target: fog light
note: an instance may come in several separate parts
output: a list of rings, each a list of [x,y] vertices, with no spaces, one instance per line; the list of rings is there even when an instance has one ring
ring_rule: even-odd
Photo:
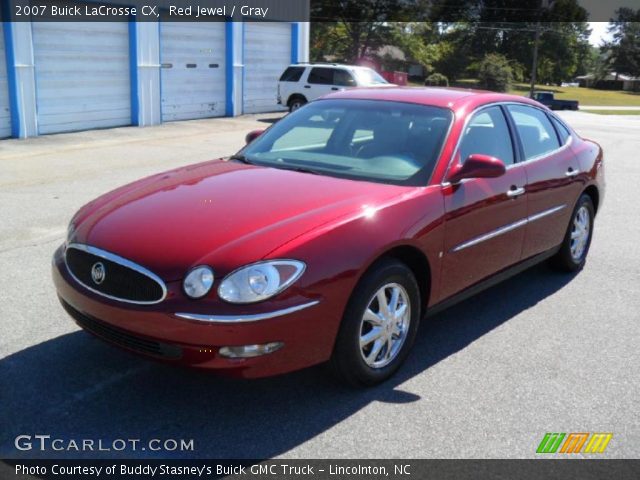
[[[284,343],[280,342],[273,342],[261,345],[255,344],[256,345],[234,346],[227,346],[220,348],[219,353],[221,356],[229,358],[248,358],[255,357],[275,352],[284,346]]]

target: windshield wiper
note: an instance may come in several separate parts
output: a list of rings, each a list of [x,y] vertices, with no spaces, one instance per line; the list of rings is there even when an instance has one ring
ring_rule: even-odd
[[[317,175],[321,173],[320,172],[305,167],[291,166],[273,165],[269,165],[279,169],[280,169],[293,171],[301,173],[305,173]]]
[[[246,158],[246,156],[238,154],[236,154],[229,157],[230,160],[236,160],[246,164],[254,164]]]

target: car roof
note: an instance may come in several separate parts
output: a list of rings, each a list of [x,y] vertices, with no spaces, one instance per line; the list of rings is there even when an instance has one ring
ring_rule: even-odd
[[[357,69],[371,69],[370,67],[363,65],[355,65],[332,63],[307,63],[301,62],[303,63],[297,63],[289,65],[289,67],[319,67],[334,68]]]
[[[516,102],[540,106],[539,103],[525,97],[481,90],[454,88],[426,87],[376,87],[374,88],[358,88],[341,91],[322,97],[324,99],[356,99],[381,100],[411,103],[447,108],[455,111],[465,108],[475,108],[484,104],[500,102]]]

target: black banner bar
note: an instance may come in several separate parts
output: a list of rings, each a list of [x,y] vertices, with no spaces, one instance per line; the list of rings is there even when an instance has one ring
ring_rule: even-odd
[[[122,21],[155,22],[162,21],[215,22],[234,21],[281,22],[310,21],[309,0],[36,0],[2,0],[3,7],[2,14],[4,21],[21,22],[93,22]]]
[[[192,480],[228,478],[234,480],[256,480],[260,479],[283,480],[306,478],[317,480],[341,479],[368,480],[386,479],[454,480],[501,479],[507,480],[530,479],[548,480],[563,479],[598,480],[602,479],[633,480],[640,478],[640,460],[541,459],[534,460],[328,460],[152,460],[4,460],[0,462],[0,476],[1,480],[27,479],[87,480],[92,479],[130,479],[145,480],[149,479]]]
[[[617,9],[623,7],[635,10],[640,9],[640,0],[620,0],[613,2],[594,0],[570,0],[542,2],[538,0],[344,0],[339,2],[335,0],[2,0],[1,16],[4,21],[20,22],[77,21],[146,21],[150,22],[167,21],[197,21],[201,22],[240,21],[292,22],[297,21],[328,22],[481,22],[490,17],[492,22],[562,22],[585,21],[607,22],[615,17]]]

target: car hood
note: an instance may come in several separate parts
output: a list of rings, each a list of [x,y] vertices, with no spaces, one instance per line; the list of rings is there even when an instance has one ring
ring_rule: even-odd
[[[146,178],[106,194],[83,207],[72,220],[75,230],[70,241],[94,246],[127,258],[153,271],[168,281],[181,279],[188,268],[200,264],[210,264],[219,271],[227,271],[260,259],[291,240],[339,218],[356,214],[401,194],[408,189],[403,187],[350,180],[243,164],[233,161],[218,160],[181,168]]]

